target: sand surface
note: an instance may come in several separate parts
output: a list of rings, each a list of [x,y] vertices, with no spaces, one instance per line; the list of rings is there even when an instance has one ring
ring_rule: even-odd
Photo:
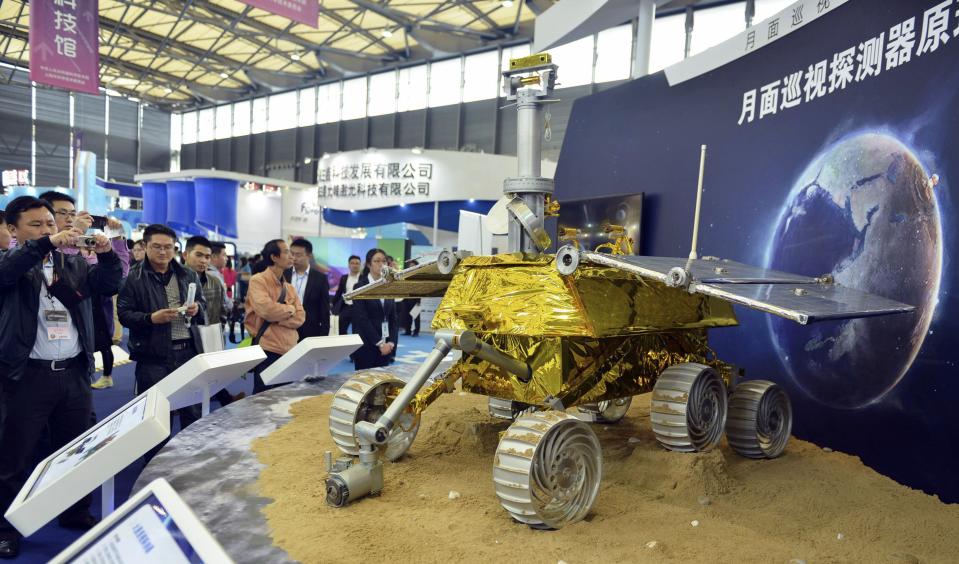
[[[485,397],[455,392],[440,399],[424,414],[419,435],[404,459],[385,467],[385,491],[378,497],[365,499],[341,509],[325,505],[323,452],[329,450],[340,455],[329,435],[327,420],[332,394],[311,398],[292,405],[293,421],[253,445],[265,468],[259,479],[260,495],[276,500],[265,509],[274,543],[302,562],[527,562],[531,563],[688,562],[798,562],[943,563],[959,561],[959,507],[899,484],[864,466],[858,458],[825,450],[793,437],[783,458],[758,462],[739,457],[725,445],[704,455],[667,452],[657,445],[649,424],[649,396],[636,396],[625,420],[613,426],[592,425],[604,448],[604,475],[600,495],[587,519],[558,531],[536,531],[512,520],[496,499],[491,479],[492,460],[499,434],[508,424],[488,417]],[[451,490],[461,493],[457,500],[448,499]]]

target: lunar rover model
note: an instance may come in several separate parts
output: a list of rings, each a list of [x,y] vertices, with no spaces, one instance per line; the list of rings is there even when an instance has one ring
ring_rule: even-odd
[[[789,318],[799,323],[906,312],[910,306],[837,285],[831,278],[795,275],[713,258],[696,258],[699,199],[690,258],[644,257],[622,252],[622,229],[607,228],[619,238],[600,252],[580,249],[574,234],[564,230],[569,243],[553,255],[545,252],[552,242],[544,229],[544,217],[555,212],[552,180],[540,177],[541,141],[540,111],[554,89],[558,70],[546,53],[511,61],[511,68],[503,73],[505,94],[517,106],[518,176],[505,181],[509,215],[509,253],[480,257],[444,251],[433,261],[392,273],[346,296],[350,299],[443,297],[433,320],[436,346],[408,382],[379,369],[357,373],[336,391],[329,418],[333,440],[347,456],[334,461],[328,452],[327,502],[338,507],[383,489],[383,461],[399,460],[415,439],[422,411],[461,381],[462,390],[488,396],[491,416],[514,420],[500,440],[493,461],[493,483],[498,500],[514,519],[539,528],[559,528],[585,518],[597,497],[602,473],[601,445],[587,420],[614,424],[625,416],[633,395],[652,391],[651,420],[656,439],[667,449],[683,452],[707,451],[717,445],[725,431],[731,449],[750,458],[772,458],[782,454],[791,433],[791,405],[783,389],[768,380],[741,380],[740,370],[718,359],[706,341],[708,329],[737,325],[733,303]],[[463,352],[448,370],[433,374],[453,348]]]

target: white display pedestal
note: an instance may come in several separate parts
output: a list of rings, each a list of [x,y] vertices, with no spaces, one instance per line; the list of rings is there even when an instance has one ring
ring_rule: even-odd
[[[78,539],[52,560],[50,564],[63,564],[67,562],[90,564],[107,562],[119,564],[173,564],[200,561],[207,563],[233,563],[221,546],[171,486],[162,478],[154,481],[135,494],[116,511]]]
[[[209,415],[210,396],[219,391],[265,360],[266,355],[258,345],[242,348],[199,354],[160,381],[155,387],[168,399],[171,409],[178,409],[202,403],[202,416]]]
[[[170,433],[170,407],[166,397],[155,388],[151,388],[38,464],[4,516],[23,536],[29,536],[94,489],[103,484],[104,511],[108,513],[113,504],[113,476],[167,438]]]
[[[348,356],[362,345],[362,340],[359,335],[336,335],[323,337],[310,337],[300,342],[260,374],[265,385],[274,385],[298,381],[311,376],[325,376],[330,369]]]

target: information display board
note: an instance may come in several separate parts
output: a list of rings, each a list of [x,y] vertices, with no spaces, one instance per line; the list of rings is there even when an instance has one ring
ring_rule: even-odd
[[[170,432],[169,403],[164,395],[152,387],[38,464],[6,513],[5,518],[24,536],[30,535],[94,489],[102,484],[168,437]]]
[[[325,376],[331,368],[362,346],[362,340],[359,335],[351,334],[320,337],[313,337],[307,338],[300,342],[261,373],[261,378],[266,385],[274,385],[297,381],[310,377]]]
[[[231,563],[231,559],[178,494],[163,478],[152,482],[134,495],[111,515],[85,534],[52,560],[52,564],[74,563],[79,564],[164,564]]]
[[[253,368],[265,359],[266,355],[259,346],[249,346],[235,349],[199,354],[163,379],[156,386],[168,400],[171,409],[178,409],[197,404],[202,404],[204,416],[209,412],[209,398],[214,394]]]

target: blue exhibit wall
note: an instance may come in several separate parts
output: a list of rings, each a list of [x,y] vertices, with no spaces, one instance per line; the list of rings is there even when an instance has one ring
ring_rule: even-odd
[[[671,87],[661,72],[575,102],[555,176],[558,200],[588,197],[590,193],[621,194],[645,193],[642,254],[686,257],[689,251],[701,143],[708,145],[699,253],[813,275],[833,274],[838,282],[916,305],[916,312],[905,315],[803,326],[739,307],[740,328],[712,331],[711,342],[722,359],[747,368],[747,378],[770,378],[788,389],[795,411],[794,432],[798,437],[861,457],[866,464],[902,483],[959,503],[959,304],[955,292],[956,201],[959,182],[959,31],[959,6],[934,0],[852,0],[799,29],[716,70]],[[799,103],[780,86],[775,112],[760,116],[761,89],[798,72]],[[889,44],[912,21],[913,46],[888,57]],[[880,73],[865,73],[869,49],[881,40]],[[740,125],[746,94],[755,89],[757,105],[751,122],[747,113]],[[820,62],[827,80],[821,97],[813,79]],[[842,73],[830,75],[843,69],[843,59],[851,62],[851,79],[842,88]],[[923,42],[924,32],[938,21],[946,28]],[[930,189],[930,176],[938,175],[938,185]],[[765,21],[756,31],[768,33]]]

